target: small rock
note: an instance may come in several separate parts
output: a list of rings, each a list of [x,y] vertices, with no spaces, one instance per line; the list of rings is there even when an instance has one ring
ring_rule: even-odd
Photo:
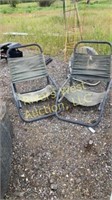
[[[88,145],[92,145],[93,144],[93,140],[90,139],[88,143],[90,144]]]
[[[81,179],[79,178],[77,178],[76,181],[77,184],[81,182]]]
[[[90,139],[84,146],[87,150],[90,150],[92,147],[94,142],[92,142],[94,141]]]
[[[70,182],[74,182],[74,179],[72,178],[71,177]]]
[[[24,178],[25,176],[25,174],[22,174],[21,177]]]
[[[52,175],[55,175],[57,173],[54,171],[53,170]]]
[[[54,183],[54,179],[50,178],[52,179],[49,180],[51,184]]]
[[[51,189],[53,190],[57,190],[58,186],[57,188],[57,184],[51,184]]]
[[[14,195],[18,197],[23,197],[25,192],[15,192]]]
[[[28,182],[28,178],[26,178],[26,182]]]

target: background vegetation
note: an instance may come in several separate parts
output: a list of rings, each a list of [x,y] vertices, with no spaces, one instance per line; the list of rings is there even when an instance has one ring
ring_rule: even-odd
[[[32,43],[36,42],[41,44],[46,54],[50,54],[54,55],[59,54],[64,51],[65,37],[64,21],[63,16],[62,1],[57,1],[49,7],[40,7],[37,2],[27,3],[19,3],[16,8],[10,7],[8,4],[4,5],[0,5],[0,43],[11,41],[15,41],[23,43]],[[112,41],[112,1],[108,0],[101,0],[99,1],[91,1],[91,3],[87,5],[85,1],[79,1],[78,5],[81,21],[82,27],[83,39],[88,40],[90,39],[95,40],[101,40]],[[28,36],[15,36],[5,35],[6,32],[23,32],[28,33]],[[75,37],[76,42],[81,39],[78,30],[76,30]]]

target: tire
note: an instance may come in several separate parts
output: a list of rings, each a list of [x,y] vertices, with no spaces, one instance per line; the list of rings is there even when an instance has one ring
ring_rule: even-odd
[[[1,140],[0,149],[0,170],[1,186],[1,190],[0,199],[4,198],[5,193],[7,192],[9,179],[10,175],[11,162],[12,148],[12,126],[8,116],[6,107],[5,103],[0,101],[0,142]]]

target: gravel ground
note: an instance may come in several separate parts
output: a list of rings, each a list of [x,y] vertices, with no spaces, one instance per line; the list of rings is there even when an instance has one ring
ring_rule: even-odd
[[[112,116],[112,99],[110,93],[110,102],[108,103],[104,117],[102,121],[96,129],[95,127],[95,133],[90,132],[87,128],[63,122],[53,117],[41,121],[28,124],[22,122],[19,117],[16,109],[14,105],[11,91],[9,71],[5,62],[1,61],[0,66],[0,85],[4,98],[8,105],[10,118],[13,124],[14,133],[13,140],[13,154],[11,175],[8,193],[6,196],[6,200],[25,200],[23,199],[32,200],[109,200],[111,192],[111,158],[112,154],[111,149],[111,136],[112,128],[111,124]],[[48,67],[49,72],[59,85],[65,80],[66,74],[66,65],[59,59],[55,58],[51,64]],[[78,107],[75,107],[75,115],[82,118],[82,113],[80,112]],[[88,113],[87,117],[89,120],[90,116]],[[90,112],[94,115],[94,110]]]

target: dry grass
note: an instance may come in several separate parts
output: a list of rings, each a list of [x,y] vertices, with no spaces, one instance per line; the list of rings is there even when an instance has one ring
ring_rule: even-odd
[[[17,41],[23,43],[32,43],[36,42],[41,44],[46,54],[50,54],[55,55],[61,52],[63,52],[65,41],[65,37],[64,22],[63,18],[62,9],[58,6],[60,5],[49,8],[41,9],[38,8],[38,6],[36,11],[36,3],[31,3],[33,4],[19,4],[16,10],[12,11],[8,6],[9,5],[2,5],[1,7],[0,22],[0,43],[2,43],[6,41]],[[79,5],[79,9],[82,23],[83,35],[83,39],[87,40],[91,39],[96,40],[101,40],[112,41],[112,23],[111,4],[107,4],[107,5],[104,3],[100,4],[95,4],[88,6],[84,5],[86,4]],[[15,36],[17,37],[8,36],[4,35],[5,32],[26,32],[30,35],[26,36]],[[76,41],[80,40],[79,31],[75,38]],[[101,50],[106,52],[105,48]],[[8,9],[10,11],[8,14]],[[5,14],[6,9],[7,11]]]

